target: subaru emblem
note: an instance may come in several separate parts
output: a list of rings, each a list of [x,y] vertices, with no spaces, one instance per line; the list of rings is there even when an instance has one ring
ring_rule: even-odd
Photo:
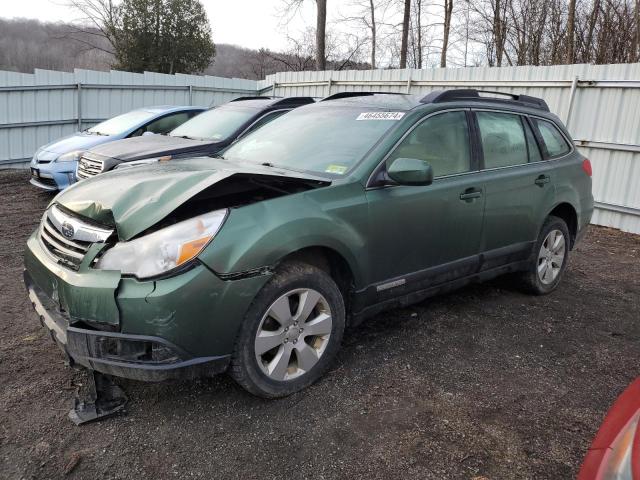
[[[70,239],[73,238],[74,234],[75,233],[74,228],[70,223],[66,222],[64,222],[61,226],[61,232],[65,237]]]

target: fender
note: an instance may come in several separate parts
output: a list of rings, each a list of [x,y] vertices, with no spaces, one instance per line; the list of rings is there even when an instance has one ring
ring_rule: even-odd
[[[367,204],[362,185],[355,182],[345,184],[329,189],[320,189],[274,199],[231,210],[228,219],[218,235],[198,258],[215,272],[227,276],[235,273],[275,266],[281,259],[289,254],[308,247],[324,247],[334,250],[345,259],[353,273],[356,286],[363,285],[368,277],[367,252]]]

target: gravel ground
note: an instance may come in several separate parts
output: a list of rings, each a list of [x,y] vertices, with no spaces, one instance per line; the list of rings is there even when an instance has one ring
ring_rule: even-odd
[[[474,286],[407,308],[382,314],[349,333],[333,370],[313,387],[280,401],[265,401],[248,395],[225,376],[189,383],[141,384],[121,380],[131,399],[128,414],[77,428],[66,418],[74,393],[86,380],[85,374],[65,367],[61,355],[33,314],[22,284],[22,249],[51,197],[28,186],[25,171],[1,172],[0,180],[0,478],[110,478],[257,478],[478,479],[573,478],[610,404],[640,371],[640,237],[595,226],[573,254],[564,281],[554,294],[544,297],[524,296],[505,279]]]

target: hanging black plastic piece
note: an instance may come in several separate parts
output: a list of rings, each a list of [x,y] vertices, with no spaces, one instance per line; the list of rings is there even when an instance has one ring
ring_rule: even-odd
[[[70,410],[68,415],[72,422],[78,425],[102,419],[116,414],[122,412],[124,413],[128,398],[122,389],[114,383],[110,376],[97,372],[92,370],[89,374],[89,380],[88,384],[89,390],[87,397],[83,399],[78,398],[74,398],[74,407]]]

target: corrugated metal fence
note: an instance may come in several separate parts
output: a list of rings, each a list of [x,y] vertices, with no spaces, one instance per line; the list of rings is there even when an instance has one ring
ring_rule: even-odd
[[[136,107],[163,104],[188,104],[205,106],[222,103],[240,95],[264,94],[280,96],[289,95],[306,95],[321,97],[341,91],[389,91],[422,94],[435,89],[452,88],[476,88],[512,93],[523,93],[544,98],[552,110],[564,120],[582,152],[592,160],[594,171],[594,193],[597,208],[592,222],[640,234],[640,64],[618,65],[577,65],[542,67],[525,67],[319,72],[285,72],[272,75],[261,81],[183,75],[141,74],[77,70],[71,73],[36,70],[34,75],[0,71],[0,167],[27,161],[39,145],[101,120]]]

